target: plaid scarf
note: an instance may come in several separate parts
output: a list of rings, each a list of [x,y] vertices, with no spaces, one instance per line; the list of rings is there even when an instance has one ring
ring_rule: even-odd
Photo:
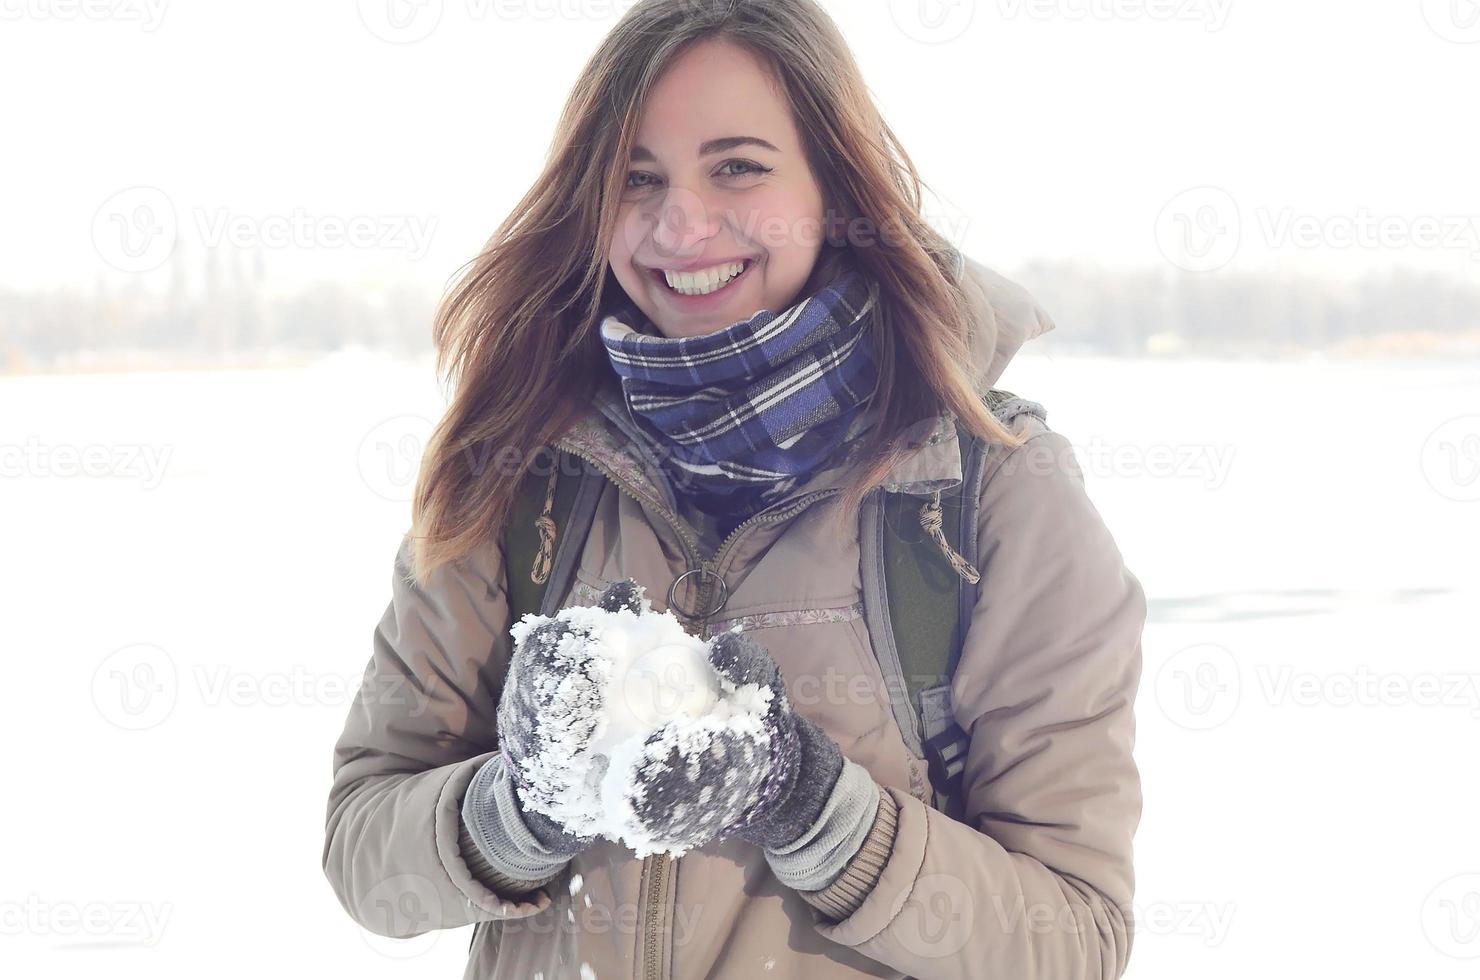
[[[688,494],[696,507],[710,513],[736,515],[751,513],[780,498],[846,447],[845,434],[875,393],[877,374],[870,327],[877,309],[878,285],[856,268],[848,268],[829,284],[777,314],[763,308],[748,319],[703,336],[668,338],[636,311],[604,316],[600,329],[602,341],[620,381],[626,405],[676,491]],[[641,330],[633,328],[626,319],[641,320]]]

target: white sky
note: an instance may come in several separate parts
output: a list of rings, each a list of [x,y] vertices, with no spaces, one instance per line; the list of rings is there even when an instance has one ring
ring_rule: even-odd
[[[1079,257],[1125,267],[1164,264],[1184,225],[1219,232],[1211,257],[1191,260],[1238,269],[1280,264],[1345,276],[1396,263],[1480,275],[1480,185],[1476,184],[1480,6],[1468,0],[830,0],[873,90],[927,180],[943,197],[938,219],[975,257],[1005,270],[1031,258]],[[476,250],[535,175],[573,75],[625,3],[621,0],[374,0],[341,2],[180,0],[0,0],[0,82],[3,86],[0,287],[30,288],[121,276],[94,242],[121,190],[142,185],[169,202],[185,254],[198,256],[212,222],[227,216],[259,235],[297,214],[315,223],[361,216],[398,223],[395,243],[362,245],[273,246],[266,261],[274,284],[317,277],[415,277],[437,285]],[[1387,233],[1348,245],[1347,224],[1367,218],[1391,220]],[[1320,225],[1311,245],[1282,236],[1286,217]],[[412,15],[405,34],[387,30],[388,12]],[[427,33],[412,43],[389,43],[368,27],[403,38]]]

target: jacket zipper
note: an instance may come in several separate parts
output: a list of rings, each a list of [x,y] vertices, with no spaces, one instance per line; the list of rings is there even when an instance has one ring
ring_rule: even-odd
[[[685,556],[692,566],[700,551],[699,541],[690,535],[689,531],[677,517],[671,513],[663,503],[634,490],[623,480],[617,477],[608,466],[582,450],[573,447],[561,441],[557,441],[557,448],[570,453],[594,466],[604,474],[608,480],[637,502],[651,506],[662,514],[665,519],[672,527],[684,546]]]
[[[794,516],[819,499],[841,492],[841,488],[833,487],[809,492],[797,498],[781,510],[764,510],[748,518],[736,527],[720,544],[713,559],[709,564],[711,574],[704,577],[707,582],[717,575],[717,568],[721,564],[726,553],[741,533],[761,524],[776,523]],[[705,619],[705,634],[702,638],[708,638],[708,623]]]
[[[781,510],[764,510],[742,521],[720,544],[712,558],[702,558],[700,544],[664,505],[634,490],[608,467],[585,452],[558,441],[557,446],[596,467],[620,490],[641,504],[646,504],[661,513],[679,537],[692,568],[696,556],[698,567],[703,570],[698,588],[697,617],[682,617],[696,622],[699,639],[709,639],[708,609],[712,593],[712,582],[727,551],[741,534],[754,526],[784,520],[799,513],[818,500],[839,492],[841,488],[827,488],[804,494]],[[644,857],[639,891],[643,907],[642,980],[663,980],[661,947],[657,914],[663,912],[663,923],[670,919],[665,900],[669,876],[674,873],[679,859],[664,853]]]
[[[640,875],[639,895],[643,910],[642,973],[644,980],[661,980],[660,974],[662,961],[657,916],[664,908],[668,877],[677,859],[661,853],[645,857]],[[607,466],[587,453],[563,443],[556,442],[558,447],[582,459],[602,472],[612,484],[637,502],[651,507],[660,513],[678,536],[689,566],[706,567],[707,562],[699,558],[699,542],[691,536],[680,520],[659,502],[635,491]],[[707,608],[707,575],[702,575],[699,588],[701,603],[696,608],[701,612]],[[699,620],[700,633],[705,631],[704,620]]]

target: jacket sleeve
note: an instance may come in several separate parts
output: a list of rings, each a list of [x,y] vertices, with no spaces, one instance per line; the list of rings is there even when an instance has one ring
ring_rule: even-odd
[[[496,748],[495,706],[511,654],[510,615],[501,552],[494,544],[463,560],[437,567],[423,589],[410,578],[413,541],[405,536],[396,557],[391,600],[374,633],[372,655],[334,751],[322,868],[342,905],[357,923],[375,933],[400,939],[489,919],[513,919],[535,914],[551,904],[547,890],[516,896],[496,893],[491,887],[501,881],[474,852],[464,851],[460,804],[475,774]]]
[[[1024,980],[1114,980],[1125,971],[1133,939],[1132,840],[1143,809],[1139,773],[1132,756],[1146,598],[1088,497],[1069,442],[1034,419],[1028,440],[1016,449],[994,447],[983,477],[977,552],[983,579],[952,689],[956,720],[971,737],[963,777],[967,822],[957,822],[896,787],[886,788],[898,805],[894,844],[877,883],[846,920],[813,924],[821,934],[919,980],[995,976]]]

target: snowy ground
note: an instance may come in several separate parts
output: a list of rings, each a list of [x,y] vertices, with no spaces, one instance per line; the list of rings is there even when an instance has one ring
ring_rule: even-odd
[[[457,977],[463,968],[467,929],[396,943],[362,932],[339,908],[319,867],[331,751],[389,593],[392,556],[406,523],[415,459],[441,403],[429,366],[347,356],[297,370],[0,379],[0,522],[11,700],[5,715],[9,790],[0,855],[0,958],[7,976],[144,978],[238,976]],[[1079,447],[1093,495],[1152,600],[1138,718],[1146,813],[1138,837],[1134,977],[1471,976],[1480,953],[1480,785],[1472,775],[1480,734],[1480,565],[1480,365],[1375,366],[1136,361],[1036,356],[1015,362],[1003,384],[1048,405],[1050,423]]]

